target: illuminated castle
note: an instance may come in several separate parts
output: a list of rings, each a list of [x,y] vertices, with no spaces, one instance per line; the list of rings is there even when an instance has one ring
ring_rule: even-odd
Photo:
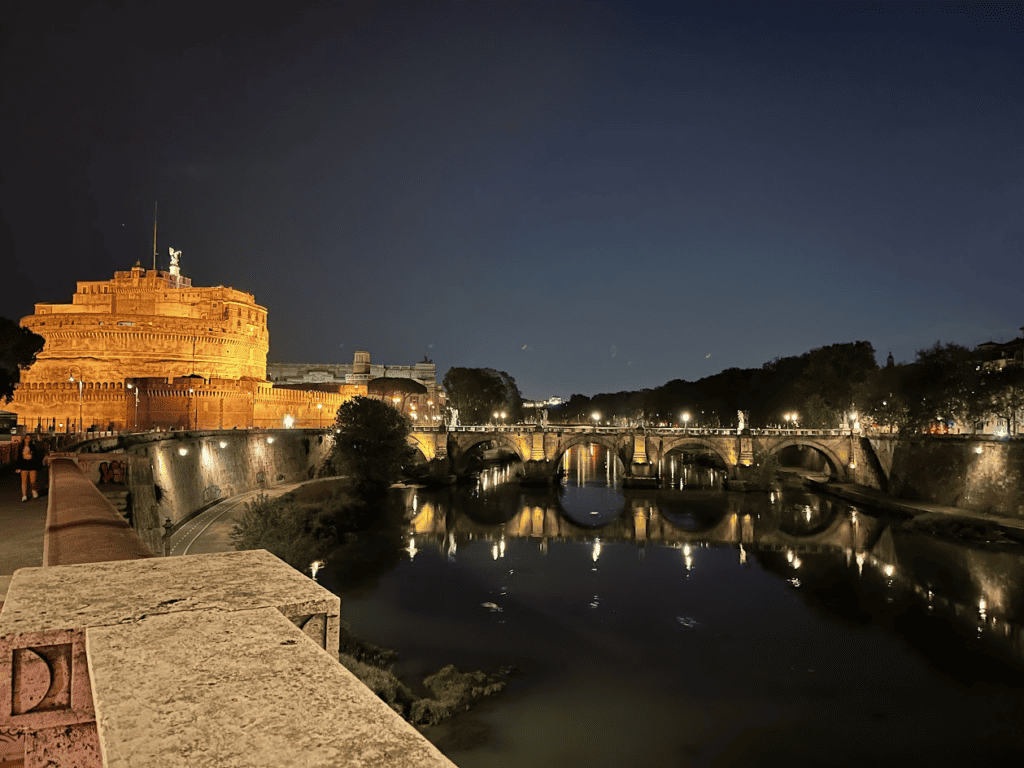
[[[172,251],[170,271],[144,270],[138,263],[130,271],[116,272],[112,280],[79,282],[71,304],[37,303],[34,315],[21,319],[21,325],[44,337],[46,343],[35,364],[23,374],[13,402],[5,406],[30,430],[76,431],[81,429],[220,428],[281,425],[287,416],[296,427],[332,423],[338,405],[353,395],[366,393],[366,385],[344,385],[325,393],[276,390],[266,379],[269,339],[266,308],[256,304],[253,295],[227,287],[196,287],[178,270],[177,253]]]

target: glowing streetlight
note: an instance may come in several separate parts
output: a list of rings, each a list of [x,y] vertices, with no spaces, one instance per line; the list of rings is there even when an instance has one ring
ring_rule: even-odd
[[[84,378],[80,368],[77,366],[73,366],[69,371],[69,381],[73,383],[77,381],[79,390],[79,410],[78,431],[83,432],[82,416],[83,408],[83,392]],[[78,379],[75,378],[73,370],[71,369],[78,368]]]
[[[321,426],[321,422],[323,403],[318,401],[317,405],[318,415],[318,428],[322,427]]]
[[[136,432],[138,429],[138,417],[139,395],[139,391],[137,386],[130,382],[126,383],[127,389],[133,392],[135,399],[135,410],[133,428]]]
[[[596,431],[601,417],[600,413],[595,411],[592,415],[592,419],[594,420],[594,429],[596,433]]]
[[[684,428],[688,428],[688,423],[691,418],[690,412],[684,412],[682,415],[682,419],[684,426]]]

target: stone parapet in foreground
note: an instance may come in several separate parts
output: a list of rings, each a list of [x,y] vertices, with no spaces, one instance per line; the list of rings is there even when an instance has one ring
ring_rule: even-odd
[[[15,573],[0,618],[0,760],[24,756],[24,765],[93,767],[325,765],[452,766],[448,760],[337,662],[340,599],[264,550],[21,569]]]

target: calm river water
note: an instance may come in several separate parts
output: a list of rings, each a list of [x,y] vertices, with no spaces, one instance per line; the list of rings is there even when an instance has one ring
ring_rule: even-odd
[[[620,486],[621,467],[598,446],[573,449],[563,485],[549,489],[519,488],[511,468],[487,470],[474,487],[394,492],[410,521],[408,533],[367,554],[360,580],[329,565],[319,579],[342,596],[342,617],[359,637],[401,651],[396,673],[413,679],[447,664],[509,674],[508,690],[426,734],[461,768],[575,766],[963,765],[1024,756],[1024,634],[1021,623],[1024,552],[964,546],[897,530],[865,510],[796,488],[769,495],[725,492],[718,472],[691,464],[666,466],[664,488],[628,491]]]

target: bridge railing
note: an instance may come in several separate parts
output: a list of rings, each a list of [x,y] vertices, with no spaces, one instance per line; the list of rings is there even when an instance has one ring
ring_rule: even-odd
[[[690,435],[711,436],[736,436],[738,431],[734,428],[670,427],[625,427],[582,425],[550,425],[541,429],[546,433],[582,433],[615,434],[641,432],[648,434]],[[431,426],[427,427],[416,426],[413,431],[424,433],[439,432],[443,429],[449,432],[460,433],[532,433],[537,431],[537,425],[470,425],[444,428]],[[850,429],[761,428],[747,430],[744,434],[772,436],[812,436],[835,437],[851,435]]]

